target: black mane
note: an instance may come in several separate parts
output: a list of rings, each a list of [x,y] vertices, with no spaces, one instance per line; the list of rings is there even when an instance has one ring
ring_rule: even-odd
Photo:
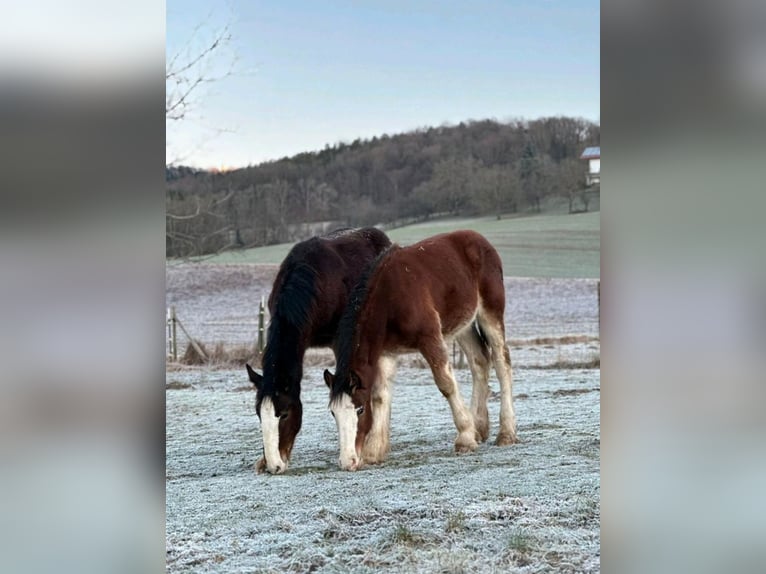
[[[352,353],[357,345],[357,334],[356,329],[360,312],[366,301],[369,291],[369,282],[382,261],[397,245],[391,245],[383,251],[373,260],[368,264],[349,297],[348,303],[341,317],[337,332],[337,362],[334,381],[331,391],[331,402],[335,400],[344,392],[349,390],[349,376]]]
[[[264,374],[263,396],[272,396],[278,391],[287,392],[294,397],[300,393],[300,381],[302,377],[302,357],[298,357],[298,349],[305,344],[304,331],[314,313],[317,297],[317,271],[303,260],[300,253],[291,253],[280,273],[284,272],[278,290],[271,319],[268,328],[267,341],[262,362]]]
[[[276,301],[273,318],[277,318],[297,328],[303,327],[310,319],[315,308],[317,296],[317,271],[310,265],[304,261],[292,262],[283,280]]]

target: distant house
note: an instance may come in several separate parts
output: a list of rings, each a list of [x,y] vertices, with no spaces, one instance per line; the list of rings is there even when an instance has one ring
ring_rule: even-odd
[[[600,184],[600,146],[596,147],[589,147],[584,150],[580,157],[581,160],[589,160],[589,167],[588,172],[586,175],[586,184],[589,186],[596,184]]]

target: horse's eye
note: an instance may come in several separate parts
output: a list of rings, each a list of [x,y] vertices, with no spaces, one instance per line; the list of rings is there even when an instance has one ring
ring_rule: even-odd
[[[279,416],[280,420],[282,420],[286,419],[288,415],[287,411],[285,411]]]
[[[330,411],[332,416],[333,416],[334,419],[336,416],[334,412],[332,411]]]
[[[360,416],[364,413],[364,406],[361,406],[356,409],[356,413],[359,417]]]

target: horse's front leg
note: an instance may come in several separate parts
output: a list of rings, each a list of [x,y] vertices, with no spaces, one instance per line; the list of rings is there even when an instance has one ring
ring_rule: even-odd
[[[384,357],[378,362],[378,374],[371,393],[371,405],[373,421],[371,429],[366,438],[362,454],[363,462],[370,464],[382,463],[387,457],[390,447],[391,390],[396,364],[394,358]]]

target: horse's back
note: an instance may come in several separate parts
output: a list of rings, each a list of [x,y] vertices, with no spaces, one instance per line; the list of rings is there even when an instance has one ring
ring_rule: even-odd
[[[269,300],[272,316],[276,311],[273,307],[287,284],[298,279],[302,273],[310,272],[313,278],[312,295],[314,299],[311,325],[307,326],[311,346],[329,346],[335,337],[339,321],[348,299],[349,293],[361,276],[368,264],[391,244],[384,232],[374,228],[349,229],[344,228],[297,243],[291,250],[281,266]]]
[[[341,233],[322,238],[326,249],[335,253],[347,264],[351,265],[356,272],[359,265],[365,266],[379,254],[390,246],[391,242],[387,235],[377,228],[369,227],[368,228],[350,229],[345,230]]]
[[[362,269],[357,270],[358,265],[364,266],[391,245],[389,238],[381,231],[376,228],[340,228],[321,236],[316,236],[297,243],[291,249],[281,265],[274,283],[272,293],[277,292],[293,270],[303,265],[308,267],[324,280],[335,277],[341,279],[349,271],[361,273]]]
[[[458,230],[456,231],[436,236],[433,239],[440,243],[451,245],[456,253],[464,257],[469,266],[477,270],[494,270],[498,269],[502,275],[502,263],[497,252],[490,242],[481,234],[472,230]]]
[[[502,309],[506,303],[502,275],[502,264],[499,256],[488,240],[478,233],[470,230],[461,230],[430,237],[410,246],[394,249],[384,265],[384,270],[379,279],[379,292],[388,299],[391,317],[405,330],[413,332],[419,330],[419,323],[427,319],[421,311],[430,309],[439,315],[443,332],[449,332],[470,321],[480,304]]]
[[[421,269],[425,276],[432,275],[450,283],[462,276],[469,277],[475,280],[484,275],[499,275],[502,279],[502,261],[491,243],[482,235],[472,230],[459,230],[427,238],[410,246],[399,249],[395,256],[406,263]]]

